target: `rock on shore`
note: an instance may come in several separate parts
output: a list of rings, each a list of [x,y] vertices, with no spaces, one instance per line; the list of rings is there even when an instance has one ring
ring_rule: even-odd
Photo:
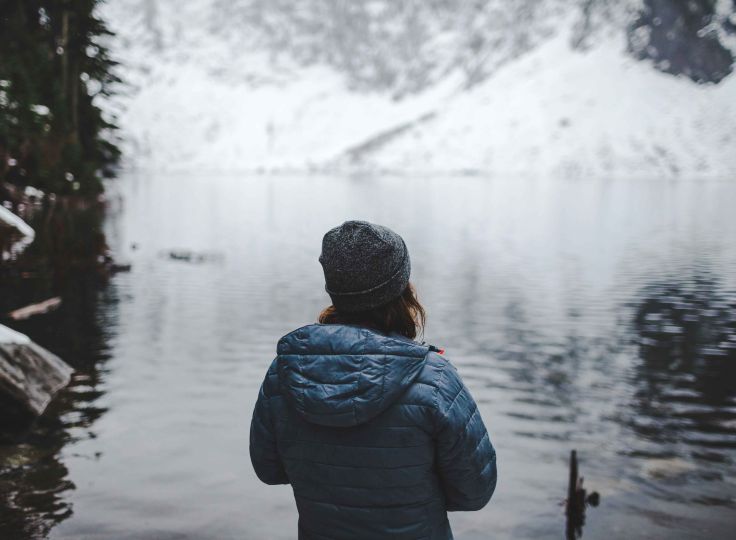
[[[21,425],[42,414],[55,394],[70,382],[73,369],[57,356],[34,343],[26,336],[0,324],[0,412],[0,428]]]

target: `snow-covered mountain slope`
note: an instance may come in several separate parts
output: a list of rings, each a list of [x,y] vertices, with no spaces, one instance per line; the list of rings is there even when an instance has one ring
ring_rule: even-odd
[[[363,11],[342,12],[333,7],[359,4],[309,0],[322,11],[290,9],[294,4],[275,0],[192,0],[185,3],[168,0],[110,0],[102,13],[117,35],[111,46],[122,62],[121,75],[129,84],[125,92],[105,106],[118,113],[126,160],[132,166],[174,171],[228,170],[361,169],[403,172],[468,172],[582,175],[727,175],[736,173],[736,153],[731,151],[736,133],[736,78],[732,73],[718,84],[700,84],[653,69],[654,61],[633,59],[625,31],[586,14],[585,34],[581,39],[577,2],[558,0],[516,1],[510,16],[505,2],[414,2],[415,10],[390,11],[388,1],[367,2]]]
[[[584,52],[571,52],[566,39],[558,37],[504,67],[481,85],[445,101],[433,118],[366,152],[355,151],[340,162],[394,170],[420,168],[424,170],[472,170],[527,173],[558,173],[566,176],[627,174],[668,176],[687,175],[725,175],[736,171],[736,77],[731,76],[719,85],[697,85],[688,80],[661,73],[623,53],[620,42],[610,41]]]

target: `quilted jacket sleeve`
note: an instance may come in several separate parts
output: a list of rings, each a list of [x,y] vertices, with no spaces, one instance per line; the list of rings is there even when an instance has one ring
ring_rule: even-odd
[[[275,375],[270,368],[260,389],[251,423],[250,434],[250,455],[252,464],[259,479],[267,484],[288,484],[289,481],[278,453],[277,448],[270,400],[273,396],[271,381]]]
[[[447,511],[466,511],[479,510],[487,504],[495,490],[497,478],[496,455],[476,403],[454,367],[448,361],[439,379],[438,389],[437,410],[438,414],[436,440],[436,452],[438,471],[445,495]]]

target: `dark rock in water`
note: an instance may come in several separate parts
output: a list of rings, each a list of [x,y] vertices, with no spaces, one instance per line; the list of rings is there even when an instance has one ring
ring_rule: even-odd
[[[58,357],[32,342],[25,336],[0,325],[0,412],[0,428],[11,428],[21,426],[43,413],[53,396],[69,382],[73,369]]]
[[[652,60],[656,68],[664,72],[676,75],[684,75],[699,83],[717,83],[732,72],[734,60],[732,52],[721,43],[718,33],[730,33],[732,24],[728,18],[717,16],[715,3],[711,0],[691,0],[687,1],[657,0],[645,0],[642,11],[629,30],[628,36],[629,50],[636,58]]]
[[[110,271],[113,273],[130,272],[132,268],[132,263],[122,262],[115,262],[110,265]]]
[[[221,253],[213,252],[197,252],[186,249],[171,249],[173,250],[163,252],[163,255],[172,260],[194,263],[202,263],[207,262],[220,261],[224,258]]]

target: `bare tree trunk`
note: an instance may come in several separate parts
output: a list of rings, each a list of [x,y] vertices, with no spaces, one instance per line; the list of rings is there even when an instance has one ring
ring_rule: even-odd
[[[66,105],[67,101],[68,77],[68,48],[69,26],[69,12],[65,9],[62,13],[62,33],[60,46],[62,50],[61,55],[61,78],[62,82],[61,86],[61,90],[63,101]]]
[[[70,64],[70,101],[69,99],[72,138],[75,143],[78,142],[79,121],[78,116],[79,106],[79,81],[80,77],[78,60],[73,60]]]
[[[78,63],[75,59],[74,55],[69,46],[70,36],[70,10],[64,9],[62,13],[62,27],[61,46],[62,50],[61,59],[61,78],[62,82],[61,87],[61,92],[65,111],[65,127],[73,142],[78,142],[78,119],[79,97],[79,72]]]

